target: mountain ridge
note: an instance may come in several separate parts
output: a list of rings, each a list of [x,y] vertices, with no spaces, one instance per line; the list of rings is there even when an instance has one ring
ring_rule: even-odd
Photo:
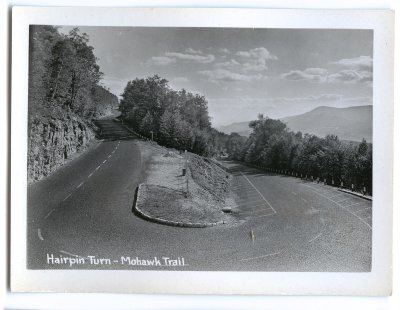
[[[333,134],[344,140],[361,141],[364,137],[367,142],[372,142],[372,105],[365,105],[361,106],[355,106],[343,108],[339,108],[326,106],[320,106],[310,111],[300,114],[286,117],[278,119],[287,125],[289,129],[295,132],[300,131],[303,133],[313,134],[320,137],[324,137],[329,134]],[[218,130],[228,134],[235,132],[244,136],[249,136],[251,132],[251,128],[247,127],[249,122],[236,122],[229,125],[218,127]]]

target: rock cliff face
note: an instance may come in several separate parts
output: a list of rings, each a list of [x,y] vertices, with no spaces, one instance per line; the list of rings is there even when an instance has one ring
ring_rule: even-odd
[[[92,129],[78,117],[73,115],[65,115],[64,119],[58,118],[53,118],[46,119],[40,118],[36,119],[31,123],[28,144],[28,182],[30,183],[41,179],[48,176],[58,168],[65,164],[73,155],[82,151],[86,148],[95,135]]]

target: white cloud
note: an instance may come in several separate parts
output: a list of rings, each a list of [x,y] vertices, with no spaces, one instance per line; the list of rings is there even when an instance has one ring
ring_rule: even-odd
[[[239,81],[246,82],[250,82],[255,80],[259,80],[263,78],[265,78],[266,77],[260,74],[249,74],[249,75],[238,73],[223,69],[216,69],[214,70],[208,70],[198,71],[198,73],[205,76],[209,78],[211,82],[217,83],[220,82],[235,82]]]
[[[185,53],[194,54],[203,54],[203,52],[199,50],[195,50],[191,48],[187,48],[186,50],[185,48]]]
[[[204,55],[201,51],[192,49],[193,48],[187,48],[184,53],[178,52],[167,52],[160,56],[156,56],[152,57],[145,62],[144,65],[164,66],[172,64],[178,61],[194,62],[203,64],[207,64],[212,62],[215,60],[215,56],[211,54]]]
[[[302,71],[300,70],[293,70],[289,72],[281,74],[281,78],[292,81],[302,81],[304,80],[317,83],[322,83],[326,82],[328,73],[326,69],[320,68],[308,68]]]
[[[337,101],[342,100],[342,95],[336,94],[322,94],[318,95],[311,95],[307,97],[304,98],[304,100],[309,101]]]
[[[335,61],[330,63],[343,68],[343,70],[339,71],[328,76],[328,83],[347,83],[352,84],[359,83],[363,83],[371,85],[373,78],[373,61],[372,57],[368,56],[361,56],[353,58],[346,58]]]
[[[344,70],[335,73],[328,76],[328,82],[333,83],[337,82],[342,83],[371,83],[373,78],[373,76],[372,72],[368,71],[345,70]]]
[[[273,55],[264,47],[261,47],[257,48],[251,49],[247,51],[239,51],[235,54],[238,56],[255,59],[271,60],[275,60],[278,58],[277,57]]]
[[[240,51],[236,52],[236,56],[246,61],[242,62],[243,70],[247,72],[250,71],[262,71],[267,70],[267,61],[272,60],[277,60],[278,58],[270,53],[265,47],[260,47],[252,49],[246,51]]]
[[[170,58],[175,59],[187,61],[192,61],[205,64],[213,62],[215,60],[215,56],[211,54],[206,55],[194,54],[189,54],[174,52],[168,52],[164,55]]]
[[[149,65],[164,66],[171,64],[176,62],[176,59],[168,57],[162,56],[155,56],[157,57],[152,57],[145,62],[145,65]]]
[[[361,71],[372,71],[373,63],[373,59],[369,56],[360,56],[355,58],[341,59],[337,61],[332,62],[332,64]]]
[[[228,68],[232,70],[240,70],[241,68],[241,63],[240,63],[234,59],[230,59],[230,60],[224,62],[216,63],[215,66],[219,68]]]
[[[356,104],[372,104],[373,102],[373,98],[371,97],[350,97],[352,98],[347,98],[343,99],[343,101]]]
[[[245,51],[239,51],[234,54],[233,58],[220,62],[214,64],[217,69],[198,72],[201,74],[208,77],[212,82],[219,82],[223,81],[227,82],[238,81],[248,82],[261,79],[266,78],[265,72],[267,69],[267,61],[275,60],[278,58],[273,55],[264,47],[259,47]],[[226,49],[218,49],[222,53],[226,54],[218,57],[225,59],[227,54],[230,54],[230,51]]]
[[[228,102],[237,102],[235,103],[244,102],[252,102],[265,103],[270,106],[270,103],[291,103],[312,102],[319,103],[336,102],[340,101],[350,103],[368,103],[372,102],[372,97],[344,97],[340,94],[327,94],[310,95],[303,97],[242,97],[238,98],[234,97],[210,98],[210,100],[217,102],[221,101]]]
[[[372,71],[367,70],[353,69],[346,69],[333,73],[329,74],[327,70],[323,68],[308,68],[304,70],[293,70],[289,72],[281,74],[281,78],[286,80],[293,81],[307,81],[317,83],[345,83],[349,84],[362,83],[371,83],[373,78]],[[366,62],[361,65],[358,58],[351,62],[350,59],[346,59],[340,60],[348,65],[349,67],[352,62],[351,66],[365,67],[366,69],[367,65]]]

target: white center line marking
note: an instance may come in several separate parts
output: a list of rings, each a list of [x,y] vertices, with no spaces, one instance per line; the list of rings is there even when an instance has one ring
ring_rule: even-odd
[[[56,209],[52,209],[44,218],[45,219],[47,219],[55,210]]]
[[[100,165],[94,170],[98,170],[99,169],[101,165]]]
[[[110,155],[107,157],[110,158],[112,156]]]
[[[116,153],[115,152],[115,151],[116,150],[112,151],[112,154]]]
[[[107,162],[107,160],[105,160],[104,159],[103,164]]]
[[[41,241],[45,240],[44,239],[42,235],[41,230],[39,227],[37,231],[38,232],[38,236]]]
[[[71,195],[71,192],[70,194],[66,196],[63,200],[64,201],[68,199]]]
[[[274,253],[273,253],[261,256],[249,258],[242,259],[239,261],[246,261],[262,258],[272,256],[280,254],[282,252],[276,252]]]
[[[310,243],[314,241],[319,238],[322,234],[322,232],[318,234],[313,238],[308,241],[308,243]]]
[[[89,179],[93,174],[94,173],[90,173],[88,176]]]
[[[76,188],[80,188],[84,183],[85,182],[81,182]]]
[[[276,211],[267,200],[261,193],[248,178],[242,173],[241,174],[259,194],[262,198],[269,206],[276,214]]]
[[[103,143],[101,142],[96,145],[95,149],[101,145],[99,144]]]

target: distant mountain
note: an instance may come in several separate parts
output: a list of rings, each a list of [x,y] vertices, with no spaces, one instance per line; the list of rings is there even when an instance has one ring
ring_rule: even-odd
[[[300,131],[303,133],[313,134],[320,137],[324,137],[328,134],[333,134],[338,136],[341,140],[360,141],[365,138],[367,142],[372,142],[372,105],[366,106],[357,106],[345,108],[338,108],[322,106],[303,114],[287,117],[280,119],[282,122],[286,123],[289,129],[295,132]],[[228,125],[219,127],[218,130],[228,134],[235,132],[243,136],[250,136],[251,130],[248,126],[249,122],[238,122]]]
[[[361,141],[363,137],[368,142],[372,142],[372,105],[366,106],[357,106],[345,108],[338,108],[322,106],[303,114],[282,118],[281,121],[287,124],[290,129],[295,132],[299,131],[306,133],[313,134],[320,137],[324,137],[328,134],[333,134],[344,140]]]
[[[233,132],[237,133],[242,136],[249,136],[252,130],[250,129],[248,124],[249,124],[250,121],[246,121],[248,122],[238,122],[223,126],[218,127],[217,129],[222,132],[227,134],[231,134]]]

